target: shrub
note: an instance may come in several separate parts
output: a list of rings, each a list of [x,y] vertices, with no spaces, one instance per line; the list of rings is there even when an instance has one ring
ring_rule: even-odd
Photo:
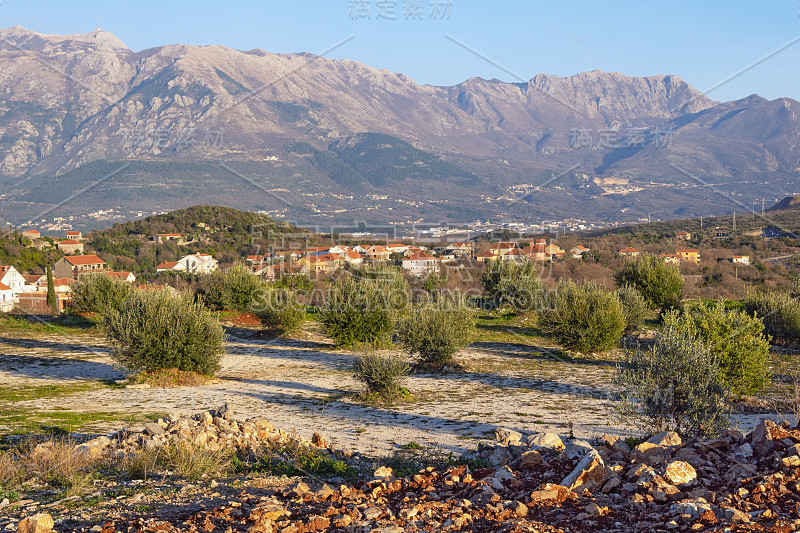
[[[617,275],[616,280],[619,286],[631,285],[639,291],[652,308],[661,308],[675,306],[680,301],[683,284],[683,279],[676,264],[666,264],[661,258],[647,254],[634,261],[629,261]]]
[[[539,326],[542,331],[551,335],[566,348],[582,351],[603,351],[616,346],[619,342],[625,327],[625,318],[617,295],[612,292],[607,292],[600,287],[590,282],[579,285],[571,281],[562,280],[548,298],[548,304],[539,311]]]
[[[638,348],[626,351],[625,362],[618,366],[615,382],[621,389],[621,397],[616,407],[623,419],[631,419],[643,425],[647,432],[675,431],[684,436],[706,435],[713,436],[729,425],[725,415],[723,401],[725,390],[719,378],[719,366],[715,358],[704,344],[689,333],[668,325],[663,331],[657,334],[653,346],[645,350]]]
[[[370,344],[378,346],[391,346],[391,335],[395,322],[400,314],[408,305],[408,285],[397,270],[384,268],[377,270],[358,271],[356,275],[341,278],[330,286],[327,301],[320,311],[319,319],[326,334],[333,338],[336,345],[340,347],[349,347],[361,344]]]
[[[305,317],[305,306],[300,303],[295,292],[289,289],[279,288],[272,290],[262,290],[254,302],[255,312],[267,329],[278,329],[285,333],[297,330],[303,322]]]
[[[800,277],[795,277],[792,281],[789,292],[789,295],[793,298],[800,299]]]
[[[470,344],[475,331],[475,319],[473,311],[468,305],[466,297],[455,293],[439,294],[435,303],[430,303],[411,311],[410,315],[401,320],[398,330],[398,338],[405,349],[410,353],[419,355],[424,364],[443,365],[452,361],[455,354]]]
[[[244,312],[252,311],[253,299],[265,288],[265,284],[260,278],[253,274],[245,264],[235,263],[232,267],[224,271],[216,271],[201,277],[199,281],[197,293],[202,299],[205,305],[214,310],[226,310]]]
[[[112,309],[119,309],[125,299],[133,288],[131,284],[125,281],[111,277],[105,274],[99,274],[82,275],[72,286],[72,302],[71,307],[72,311],[103,314]]]
[[[785,344],[800,343],[800,301],[791,297],[790,294],[770,291],[760,291],[750,288],[747,292],[743,303],[747,313],[755,316],[761,320],[765,327],[765,333],[770,336],[774,343]]]
[[[681,314],[673,312],[665,316],[665,325],[686,332],[704,342],[718,362],[721,382],[737,394],[752,394],[761,390],[767,384],[769,377],[768,365],[769,361],[769,341],[763,333],[764,325],[759,319],[739,312],[725,309],[725,303],[721,301],[710,307],[704,303],[692,310]]]
[[[526,260],[520,263],[496,261],[490,261],[488,266],[482,277],[485,292],[495,301],[498,306],[508,305],[518,313],[535,309],[540,301],[542,285],[537,266],[533,261]]]
[[[646,301],[639,291],[630,285],[624,285],[616,291],[624,318],[625,328],[624,332],[628,334],[635,332],[641,327],[648,313],[648,306]]]
[[[103,319],[102,326],[108,338],[115,344],[112,354],[116,361],[133,371],[153,371],[169,368],[195,372],[205,375],[213,375],[218,369],[224,338],[223,330],[216,317],[201,304],[185,294],[176,295],[166,290],[147,292],[135,290],[122,303],[119,310],[113,310]]]
[[[396,356],[386,356],[375,353],[367,353],[355,359],[353,366],[354,377],[365,384],[369,392],[379,394],[387,398],[394,398],[399,391],[401,379],[409,373],[410,368],[405,362]]]

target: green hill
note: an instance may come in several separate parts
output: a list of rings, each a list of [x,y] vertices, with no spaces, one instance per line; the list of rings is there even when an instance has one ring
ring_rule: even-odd
[[[132,271],[137,274],[153,273],[157,264],[167,261],[174,261],[189,253],[202,252],[212,254],[222,263],[230,263],[251,254],[264,253],[270,244],[277,247],[304,247],[320,239],[315,234],[283,222],[278,222],[265,215],[224,207],[203,205],[152,216],[139,220],[115,224],[111,228],[91,232],[86,237],[87,246],[95,251],[115,269]],[[173,241],[158,244],[151,239],[156,233],[179,233],[186,243],[180,245]]]

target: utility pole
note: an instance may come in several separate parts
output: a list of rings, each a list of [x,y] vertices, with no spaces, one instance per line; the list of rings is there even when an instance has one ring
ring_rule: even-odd
[[[762,197],[762,206],[761,215],[763,219],[764,216],[764,200]]]
[[[734,209],[733,216],[733,231],[737,230],[736,229],[736,224],[735,211]]]

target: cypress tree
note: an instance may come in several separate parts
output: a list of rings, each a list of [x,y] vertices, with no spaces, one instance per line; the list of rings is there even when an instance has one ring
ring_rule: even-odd
[[[58,313],[58,308],[54,284],[54,280],[52,270],[48,265],[47,270],[47,305],[51,308],[54,313]]]

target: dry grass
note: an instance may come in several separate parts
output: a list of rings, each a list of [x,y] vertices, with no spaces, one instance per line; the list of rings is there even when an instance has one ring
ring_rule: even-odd
[[[148,372],[141,372],[129,378],[130,382],[138,384],[148,384],[152,387],[157,388],[169,388],[187,386],[197,386],[205,384],[213,378],[194,372],[182,371],[176,368],[172,368]]]
[[[60,490],[66,497],[86,494],[91,489],[99,461],[84,454],[77,454],[74,450],[76,443],[69,439],[59,439],[40,443],[30,443],[19,449],[0,453],[0,486],[14,488],[28,481],[35,480]]]
[[[219,477],[224,476],[232,472],[234,450],[225,448],[213,452],[204,445],[198,445],[186,440],[179,440],[154,449],[141,451],[133,455],[119,460],[117,467],[126,473],[129,477],[137,479],[146,479],[150,475],[157,473],[164,474],[168,471],[177,476],[193,480],[205,477]]]

